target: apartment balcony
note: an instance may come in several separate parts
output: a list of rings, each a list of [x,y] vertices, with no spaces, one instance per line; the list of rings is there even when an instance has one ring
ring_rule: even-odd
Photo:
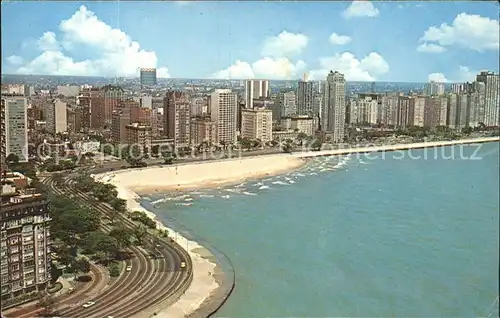
[[[34,255],[23,255],[23,262],[25,262],[29,261],[34,260]]]
[[[9,229],[19,228],[19,227],[23,226],[22,223],[18,222],[20,223],[11,223],[9,224],[8,222],[6,228]]]

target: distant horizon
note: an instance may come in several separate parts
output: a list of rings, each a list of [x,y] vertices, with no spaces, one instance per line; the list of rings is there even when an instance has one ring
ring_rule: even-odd
[[[139,76],[135,77],[115,76],[97,76],[75,75],[50,75],[28,74],[1,74],[2,77],[6,76],[21,77],[55,77],[59,78],[64,77],[89,78],[108,79],[135,79],[140,80]],[[156,78],[161,81],[170,80],[189,80],[224,81],[235,81],[258,80],[267,80],[271,82],[297,82],[302,80],[302,78],[281,80],[279,79],[252,78],[250,79],[228,79],[206,78],[196,78],[171,77],[167,78]],[[420,84],[425,84],[431,81],[424,82],[412,81],[351,81],[346,80],[347,83],[364,83],[368,84],[375,83],[397,83]],[[466,82],[436,82],[447,85],[458,84],[462,84]],[[323,80],[308,80],[311,82],[325,81]]]

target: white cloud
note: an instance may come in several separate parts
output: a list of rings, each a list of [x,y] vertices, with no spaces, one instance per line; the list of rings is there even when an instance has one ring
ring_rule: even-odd
[[[302,34],[294,34],[283,30],[279,35],[267,38],[263,43],[262,58],[250,64],[249,62],[238,60],[232,65],[227,68],[214,73],[210,76],[213,78],[224,79],[249,79],[254,78],[277,79],[295,79],[299,77],[300,72],[305,69],[305,62],[301,60],[294,63],[288,57],[301,53],[308,43],[308,37]]]
[[[446,51],[446,48],[442,46],[436,44],[428,43],[423,43],[417,47],[417,51],[421,52],[432,53],[441,53]]]
[[[469,67],[460,65],[459,70],[456,77],[457,79],[453,82],[471,82],[475,81],[476,77],[476,76],[479,72],[480,71],[475,71],[470,69]]]
[[[91,11],[82,5],[70,18],[61,22],[59,26],[63,40],[59,42],[54,32],[45,32],[37,42],[39,48],[42,52],[39,56],[17,69],[17,73],[28,74],[71,75],[122,76],[137,76],[139,67],[157,67],[157,57],[155,52],[142,50],[138,42],[134,41],[120,29],[114,29],[101,20]],[[63,52],[66,51],[77,51],[83,47],[91,48],[99,57],[77,61]],[[157,74],[161,77],[169,77],[167,67],[158,67]]]
[[[476,79],[476,75],[480,72],[479,71],[473,70],[466,66],[461,65],[458,70],[454,74],[453,79],[449,79],[442,73],[433,73],[429,74],[428,79],[430,81],[440,82],[445,83],[457,83],[472,82]]]
[[[308,43],[308,37],[303,34],[298,33],[296,34],[284,31],[279,34],[279,35],[267,38],[264,43],[264,45],[261,53],[262,56],[281,57],[288,57],[299,54],[304,50]]]
[[[443,73],[432,73],[428,75],[428,79],[429,83],[431,81],[441,83],[447,83],[448,81],[448,80]]]
[[[37,45],[40,50],[45,51],[56,51],[60,50],[60,46],[56,38],[56,37],[55,33],[51,32],[45,32],[37,41]]]
[[[352,1],[348,8],[344,11],[343,12],[343,16],[347,19],[355,17],[375,17],[379,15],[379,11],[378,9],[374,7],[373,3],[370,1],[363,0],[361,1]]]
[[[352,81],[371,81],[375,80],[377,76],[385,74],[389,71],[389,65],[379,53],[372,52],[360,60],[351,53],[349,52],[345,52],[341,54],[337,54],[331,57],[326,57],[320,58],[320,69],[314,70],[310,72],[310,78],[316,80],[324,80],[330,70],[338,71],[344,74],[347,80]]]
[[[344,45],[350,42],[351,42],[351,38],[349,36],[341,35],[340,35],[336,33],[332,33],[330,36],[329,40],[331,44],[336,45]]]
[[[24,61],[22,57],[16,55],[12,55],[12,56],[7,57],[7,62],[13,65],[20,65],[24,63]]]
[[[443,23],[439,26],[432,26],[425,32],[420,41],[425,43],[432,42],[436,43],[442,46],[458,46],[467,48],[478,51],[491,50],[499,50],[500,28],[499,20],[490,19],[479,15],[470,15],[466,13],[459,13],[456,17],[451,25]]]
[[[212,75],[213,78],[224,79],[249,79],[254,78],[277,79],[294,79],[298,78],[300,73],[305,67],[305,63],[301,60],[300,60],[294,64],[287,58],[279,58],[265,57],[252,63],[252,64],[238,60],[232,65],[225,69],[217,72]]]

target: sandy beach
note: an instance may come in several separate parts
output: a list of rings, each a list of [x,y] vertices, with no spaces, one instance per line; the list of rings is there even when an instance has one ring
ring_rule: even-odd
[[[184,248],[188,247],[188,252],[192,259],[194,276],[191,284],[187,290],[176,303],[166,308],[155,308],[158,317],[183,317],[193,312],[207,299],[215,292],[219,285],[214,274],[218,272],[214,258],[209,251],[196,242],[190,241],[158,221],[154,213],[143,208],[137,201],[139,197],[138,192],[147,193],[195,188],[211,187],[240,182],[247,179],[279,174],[298,168],[305,162],[301,159],[287,154],[278,154],[278,155],[254,157],[247,158],[169,166],[144,168],[133,170],[125,170],[93,176],[98,181],[114,184],[117,189],[119,197],[127,201],[127,208],[132,211],[143,211],[151,218],[156,220],[158,228],[167,229],[174,240]]]
[[[252,179],[284,173],[298,168],[304,164],[306,158],[320,156],[367,152],[386,151],[464,144],[499,141],[499,137],[487,138],[391,145],[349,149],[342,149],[286,154],[265,155],[261,156],[184,164],[152,167],[124,170],[101,174],[94,176],[96,180],[114,184],[117,188],[119,197],[126,200],[128,209],[132,211],[142,211],[156,221],[156,215],[152,212],[145,209],[136,201],[140,198],[138,193],[144,194],[188,189],[214,187],[230,184],[235,184],[247,179]],[[216,291],[219,285],[214,274],[218,271],[212,257],[206,257],[210,252],[194,241],[189,241],[157,220],[158,227],[166,229],[181,247],[187,247],[193,263],[194,276],[191,285],[176,303],[166,308],[155,308],[158,317],[183,317],[193,312]]]

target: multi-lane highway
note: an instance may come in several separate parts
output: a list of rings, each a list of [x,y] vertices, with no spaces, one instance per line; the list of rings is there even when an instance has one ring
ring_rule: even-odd
[[[130,248],[135,256],[125,265],[132,266],[132,271],[124,273],[111,285],[92,295],[87,294],[68,306],[58,307],[57,314],[66,317],[103,317],[110,316],[123,318],[132,317],[138,313],[156,304],[163,302],[168,299],[173,301],[180,297],[188,287],[191,282],[193,275],[191,259],[188,253],[175,243],[165,239],[158,239],[158,245],[154,247],[160,256],[152,259],[144,249],[137,247]],[[62,186],[56,186],[50,177],[43,180],[44,184],[56,194],[69,195],[80,200],[84,204],[92,207],[105,215],[111,217],[115,216],[111,207],[97,201],[88,194],[78,190],[74,186],[73,176],[66,178]],[[136,227],[135,223],[125,216],[120,216],[124,225],[128,227]],[[87,301],[95,301],[94,305],[87,308],[81,307]],[[104,230],[110,230],[109,225],[103,225]],[[180,267],[181,262],[187,263],[185,268]]]

